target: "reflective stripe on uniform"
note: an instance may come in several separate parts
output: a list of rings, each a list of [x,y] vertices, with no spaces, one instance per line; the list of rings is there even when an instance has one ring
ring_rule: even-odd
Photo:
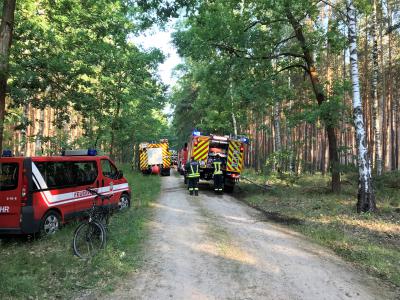
[[[200,176],[199,170],[198,170],[199,168],[197,164],[196,166],[196,172],[194,171],[193,166],[194,165],[190,165],[190,168],[191,172],[188,176],[188,178],[196,178]]]
[[[214,175],[219,175],[223,174],[223,173],[221,169],[221,162],[213,162],[214,166]]]

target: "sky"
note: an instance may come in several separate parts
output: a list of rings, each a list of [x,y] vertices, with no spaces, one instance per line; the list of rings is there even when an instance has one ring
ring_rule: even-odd
[[[156,25],[151,29],[146,31],[140,35],[132,38],[136,45],[146,50],[152,48],[159,48],[163,52],[166,57],[164,63],[159,66],[158,72],[163,82],[168,85],[171,86],[175,84],[178,78],[173,77],[173,71],[174,67],[183,62],[177,53],[175,48],[172,43],[172,39],[171,35],[173,31],[173,25],[169,24],[164,31],[160,30]]]

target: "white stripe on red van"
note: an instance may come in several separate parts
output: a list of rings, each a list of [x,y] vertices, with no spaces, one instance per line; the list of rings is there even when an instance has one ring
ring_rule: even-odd
[[[90,199],[95,197],[85,190],[81,190],[77,191],[60,194],[53,195],[50,191],[40,191],[42,198],[46,203],[48,207],[59,205]],[[124,183],[111,186],[96,188],[97,192],[105,195],[109,195],[117,192],[128,191],[129,187],[128,183]],[[42,175],[36,166],[34,162],[32,162],[32,166],[33,180],[36,186],[39,190],[48,189],[48,187]]]

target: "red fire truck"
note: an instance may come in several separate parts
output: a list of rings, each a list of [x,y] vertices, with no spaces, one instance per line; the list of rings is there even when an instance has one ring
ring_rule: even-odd
[[[177,166],[178,170],[181,175],[184,175],[185,171],[185,166],[187,162],[188,156],[188,149],[187,144],[186,142],[184,146],[178,153],[178,162]]]
[[[238,183],[244,164],[244,159],[245,143],[247,143],[247,138],[238,139],[227,136],[209,135],[205,136],[200,134],[200,132],[193,132],[189,139],[188,150],[188,158],[190,162],[193,159],[199,162],[200,168],[200,179],[207,180],[212,180],[214,171],[213,162],[217,155],[222,158],[222,169],[224,176],[224,191],[228,192],[232,192],[237,181]]]
[[[124,209],[130,207],[130,198],[131,192],[127,182],[122,173],[107,156],[97,156],[95,151],[82,150],[70,151],[66,150],[63,156],[43,157],[11,157],[0,157],[0,234],[28,234],[41,231],[46,234],[52,234],[64,223],[79,216],[91,207],[94,196],[85,189],[93,186],[99,193],[112,195],[109,205],[115,208]]]

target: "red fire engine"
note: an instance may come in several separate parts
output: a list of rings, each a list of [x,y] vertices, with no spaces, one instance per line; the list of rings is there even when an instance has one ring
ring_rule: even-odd
[[[244,158],[245,144],[248,140],[244,138],[239,139],[226,136],[209,135],[205,136],[200,134],[200,132],[193,132],[189,139],[187,155],[189,161],[193,159],[199,162],[200,168],[200,179],[207,180],[211,180],[213,177],[214,168],[213,163],[217,155],[222,158],[222,169],[224,176],[224,191],[229,192],[233,191],[235,183],[239,181],[240,175],[242,171],[244,163]]]
[[[187,162],[188,156],[188,149],[187,144],[186,142],[184,146],[178,153],[178,163],[177,167],[180,174],[183,175],[184,175],[185,171],[185,166]]]

